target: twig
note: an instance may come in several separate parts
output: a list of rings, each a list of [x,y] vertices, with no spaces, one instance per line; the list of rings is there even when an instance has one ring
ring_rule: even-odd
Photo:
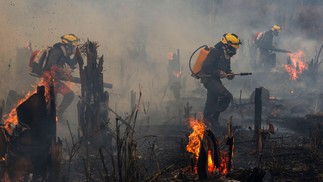
[[[89,182],[90,180],[87,168],[86,162],[84,158],[82,159],[83,161],[84,169],[85,171],[86,181]]]
[[[120,135],[119,126],[120,128],[119,123],[119,118],[116,118],[116,133],[117,139],[116,137],[117,153],[117,161],[118,167],[119,181],[122,181],[122,168],[121,153],[121,149],[122,147],[120,141]]]
[[[79,145],[81,142],[80,140],[78,143],[74,143],[73,137],[74,139],[74,137],[70,128],[70,126],[68,120],[66,120],[68,127],[72,142],[72,147],[73,148],[69,149],[67,140],[64,141],[66,141],[66,145],[69,153],[68,168],[66,177],[66,181],[69,181],[69,177],[71,164],[72,160],[73,159],[75,155],[78,151],[80,147]]]
[[[74,138],[70,127],[69,122],[67,119],[66,121],[71,138],[73,147],[74,145]]]
[[[112,173],[113,181],[116,181],[116,171],[115,162],[112,154],[110,155],[112,164],[112,170],[113,168]]]
[[[102,151],[101,147],[99,150],[101,162],[102,162],[103,167],[105,174],[104,179],[107,179],[108,177],[108,170],[105,163],[104,157]]]
[[[119,120],[128,127],[132,128],[131,127],[130,124],[126,121],[113,110],[109,107],[108,106],[108,110],[112,112],[114,114],[115,114],[118,119]]]
[[[160,166],[157,156],[155,152],[155,143],[157,140],[156,138],[155,141],[152,143],[151,148],[152,152],[156,162],[158,171],[161,172],[160,170]]]

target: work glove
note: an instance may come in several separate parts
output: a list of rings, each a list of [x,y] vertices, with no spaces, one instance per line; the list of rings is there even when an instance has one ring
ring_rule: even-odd
[[[229,80],[233,80],[235,76],[233,72],[231,72],[227,74],[227,79]]]
[[[219,75],[219,76],[221,79],[227,77],[227,75],[224,71],[220,70]]]

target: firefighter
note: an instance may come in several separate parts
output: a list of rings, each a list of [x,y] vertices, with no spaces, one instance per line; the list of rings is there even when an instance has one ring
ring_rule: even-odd
[[[280,30],[281,32],[281,27],[278,25],[276,24],[272,26],[270,30],[263,32],[259,33],[255,41],[256,46],[259,50],[259,67],[263,69],[269,71],[276,66],[276,55],[273,51],[277,50],[276,49],[274,41],[274,37],[279,35]]]
[[[72,102],[74,98],[74,93],[67,85],[62,82],[62,80],[67,80],[71,75],[71,70],[75,69],[77,62],[74,55],[75,55],[76,49],[78,45],[79,38],[73,34],[66,34],[61,37],[61,42],[54,44],[50,50],[48,54],[47,61],[43,69],[43,79],[49,79],[53,80],[54,84],[55,91],[55,95],[60,94],[63,96],[62,102],[59,105],[57,109],[57,114],[59,118],[60,118],[68,107]],[[70,69],[67,68],[67,64],[68,65]]]
[[[225,111],[228,107],[230,103],[233,98],[232,94],[222,85],[221,79],[226,78],[230,80],[234,79],[235,76],[231,69],[231,65],[230,61],[231,57],[235,55],[239,46],[241,42],[239,38],[236,34],[232,33],[223,34],[223,38],[211,49],[202,66],[202,71],[206,76],[200,79],[207,91],[207,96],[204,111],[204,120],[213,128],[220,126],[219,121],[219,116],[221,112]]]

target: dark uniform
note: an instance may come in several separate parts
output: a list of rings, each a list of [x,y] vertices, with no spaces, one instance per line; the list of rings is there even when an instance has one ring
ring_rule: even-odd
[[[70,49],[62,43],[57,43],[53,45],[53,46],[50,50],[47,60],[47,62],[44,68],[44,71],[49,71],[52,66],[55,65],[56,65],[63,68],[65,65],[66,64],[67,64],[72,68],[74,69],[77,62],[75,59],[70,59],[70,57],[69,56],[75,51]]]
[[[270,70],[276,66],[276,54],[271,51],[275,50],[273,39],[274,39],[274,32],[273,30],[269,30],[264,32],[263,32],[258,36],[256,41],[255,42],[259,50],[259,61],[260,67],[270,71]]]
[[[74,92],[65,84],[60,80],[67,80],[70,75],[65,72],[64,69],[65,66],[68,65],[73,69],[74,69],[77,62],[75,59],[70,59],[70,55],[72,54],[73,50],[70,49],[73,47],[66,46],[62,43],[57,43],[53,45],[54,46],[50,49],[49,53],[46,64],[45,63],[43,77],[45,79],[49,79],[53,78],[54,80],[55,95],[59,94],[63,95],[63,99],[61,103],[58,107],[58,116],[61,116],[63,113],[72,102],[74,98]]]
[[[211,77],[206,77],[202,78],[202,82],[204,86],[207,90],[207,97],[204,110],[204,117],[206,121],[216,126],[219,125],[218,118],[221,112],[225,111],[229,107],[230,102],[233,98],[232,94],[224,87],[220,79],[220,74],[221,70],[227,74],[232,72],[231,68],[230,57],[225,55],[224,50],[225,50],[224,45],[221,41],[215,45],[213,49],[211,49],[207,57],[202,66],[202,72],[207,75],[211,75]]]

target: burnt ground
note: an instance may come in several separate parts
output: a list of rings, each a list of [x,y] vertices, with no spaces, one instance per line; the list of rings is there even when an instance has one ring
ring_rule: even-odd
[[[321,117],[302,116],[292,116],[283,116],[284,112],[264,117],[262,127],[265,131],[268,127],[267,123],[271,123],[275,129],[274,133],[267,132],[264,136],[263,149],[261,153],[257,153],[256,141],[252,139],[254,135],[252,113],[254,112],[250,104],[244,112],[244,119],[238,118],[242,110],[232,107],[221,116],[223,129],[215,132],[220,142],[222,141],[225,131],[226,120],[230,115],[234,115],[238,121],[233,120],[233,124],[236,128],[235,137],[235,145],[233,163],[233,167],[231,171],[227,176],[218,177],[210,177],[209,181],[226,181],[230,179],[235,179],[241,181],[253,181],[250,175],[253,171],[258,170],[264,173],[263,181],[323,181],[323,172],[322,121]],[[150,166],[145,169],[145,175],[152,181],[200,181],[197,175],[191,172],[191,167],[190,154],[186,152],[185,147],[188,141],[188,135],[192,131],[186,123],[172,123],[166,122],[161,125],[151,125],[144,129],[140,129],[140,134],[152,137],[145,140],[140,148],[149,153],[143,152],[141,158],[145,161],[143,165]],[[264,113],[272,113],[273,107],[264,107]]]
[[[256,143],[253,139],[253,124],[254,106],[252,100],[246,99],[239,102],[236,98],[235,102],[226,112],[221,114],[221,127],[215,133],[219,141],[223,141],[227,119],[233,115],[232,124],[236,129],[235,136],[235,146],[232,171],[226,176],[213,176],[203,181],[227,181],[232,178],[241,181],[257,181],[251,179],[252,174],[264,174],[263,181],[323,181],[323,163],[322,128],[323,114],[310,112],[314,106],[310,105],[318,97],[314,95],[306,95],[301,97],[308,102],[296,100],[298,96],[282,99],[272,99],[263,106],[262,128],[266,131],[270,122],[274,127],[274,133],[266,133],[262,153],[257,153]],[[191,171],[191,154],[185,150],[189,135],[192,131],[184,120],[185,108],[192,107],[190,116],[194,116],[196,112],[203,110],[204,98],[197,97],[195,98],[182,98],[178,101],[169,101],[155,109],[148,109],[144,112],[139,113],[137,122],[132,140],[136,143],[133,151],[135,156],[133,169],[136,177],[131,181],[201,181],[198,176]],[[117,153],[116,138],[112,138],[111,147],[102,147],[103,160],[97,147],[78,139],[75,132],[73,145],[70,138],[63,138],[63,157],[61,169],[61,175],[64,180],[68,177],[68,181],[117,181]],[[65,128],[65,136],[69,135],[67,124],[59,123],[60,127]],[[104,180],[104,173],[109,175],[109,180]],[[110,114],[112,124],[114,116]],[[107,169],[103,169],[103,161]],[[301,101],[302,107],[298,106]],[[113,124],[111,129],[115,130]]]
[[[257,153],[256,143],[253,139],[253,116],[254,112],[253,104],[248,101],[242,107],[234,105],[221,115],[221,127],[215,133],[220,143],[224,140],[226,123],[229,117],[233,116],[232,123],[236,131],[234,136],[235,140],[233,163],[230,173],[226,176],[213,176],[203,181],[226,181],[233,179],[240,181],[255,181],[252,176],[264,174],[263,181],[269,182],[274,181],[323,181],[323,175],[322,116],[318,114],[306,114],[298,110],[297,114],[293,113],[296,107],[288,100],[276,100],[263,107],[262,129],[267,132],[269,122],[274,126],[274,133],[265,132],[262,153]],[[133,140],[135,147],[132,151],[136,157],[132,166],[136,177],[129,181],[201,181],[198,176],[191,171],[191,154],[184,150],[188,142],[188,137],[192,130],[184,120],[184,109],[189,101],[194,100],[190,116],[194,116],[196,111],[200,111],[203,107],[204,100],[199,98],[186,98],[179,102],[171,101],[159,107],[159,110],[152,110],[139,113]],[[107,168],[105,172],[99,151],[96,146],[82,144],[73,146],[69,140],[64,146],[64,158],[62,168],[62,176],[67,171],[72,149],[78,149],[70,162],[70,172],[69,177],[70,181],[104,181],[102,175],[107,172],[110,181],[117,181],[117,152],[116,139],[112,138],[111,148],[102,148],[104,161]],[[221,148],[226,149],[226,145],[222,144]],[[122,167],[126,165],[123,160]],[[75,135],[75,141],[79,141]]]
[[[275,133],[270,135],[264,142],[264,148],[261,156],[256,153],[256,142],[252,140],[254,132],[242,129],[238,129],[235,134],[235,146],[232,171],[228,175],[227,179],[235,179],[244,181],[242,173],[257,167],[265,171],[264,181],[319,181],[323,180],[323,152],[322,145],[319,149],[311,142],[308,133],[301,133],[290,130],[285,131],[280,127]],[[193,174],[190,167],[190,154],[185,151],[185,147],[190,129],[184,125],[164,125],[159,126],[151,126],[150,131],[156,135],[155,143],[149,143],[155,146],[147,156],[152,156],[149,160],[151,163],[147,173],[150,173],[157,169],[162,174],[156,174],[156,180],[163,181],[185,181],[189,180],[198,181],[198,176]],[[217,180],[222,181],[218,178],[214,178],[210,181]],[[292,122],[295,120],[284,120],[287,122]],[[296,126],[300,123],[295,122]],[[224,176],[220,179],[224,180]]]

